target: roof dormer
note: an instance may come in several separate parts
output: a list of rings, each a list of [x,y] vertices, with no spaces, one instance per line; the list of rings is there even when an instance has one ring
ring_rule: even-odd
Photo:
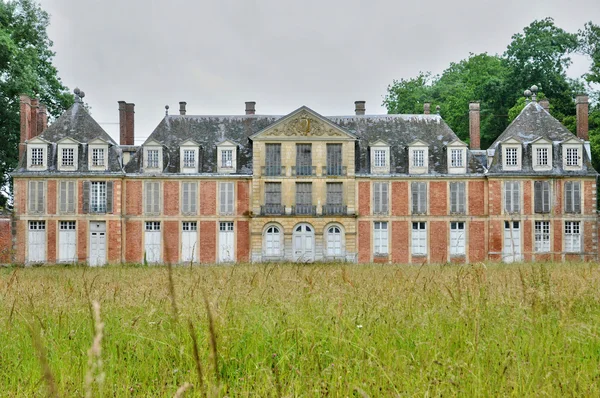
[[[567,139],[561,143],[562,152],[563,170],[574,171],[581,170],[583,163],[583,142],[575,137]]]
[[[428,166],[429,145],[425,142],[420,140],[416,140],[409,144],[409,174],[428,174]]]
[[[180,144],[180,171],[187,174],[194,173],[198,173],[199,155],[199,149],[200,145],[196,142],[190,139],[189,139]]]
[[[231,174],[237,172],[237,152],[238,144],[233,141],[229,140],[223,140],[217,144],[217,173],[226,173]]]
[[[467,144],[457,139],[447,144],[446,148],[447,150],[447,170],[448,174],[466,174],[467,156]]]
[[[109,142],[104,140],[100,138],[96,138],[88,142],[88,170],[93,171],[104,171],[108,170],[108,154]]]
[[[69,137],[65,137],[57,142],[57,169],[61,171],[77,171],[78,167],[79,151],[79,142]]]
[[[377,140],[369,145],[370,149],[370,157],[371,161],[370,168],[372,174],[390,174],[390,145],[385,141],[381,140]]]
[[[534,171],[547,171],[552,170],[553,166],[553,145],[551,141],[543,137],[541,137],[531,142],[532,153],[531,155],[532,167]]]
[[[502,166],[503,170],[508,171],[520,171],[522,168],[522,143],[514,138],[511,137],[501,143],[501,150]]]
[[[148,140],[143,146],[143,171],[146,173],[160,173],[163,169],[163,146],[158,142],[154,140]]]
[[[27,146],[27,169],[33,171],[43,171],[47,170],[48,166],[48,148],[49,142],[39,137],[35,137],[25,142]]]

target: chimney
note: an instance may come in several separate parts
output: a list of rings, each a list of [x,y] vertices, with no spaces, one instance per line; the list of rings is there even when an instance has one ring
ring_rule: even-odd
[[[589,107],[588,96],[585,94],[581,94],[576,96],[576,107],[577,129],[577,137],[585,141],[589,141],[588,132],[588,119]]]
[[[366,111],[365,104],[366,102],[364,101],[355,101],[355,114],[358,115],[365,115],[365,109]]]
[[[245,114],[248,115],[253,115],[257,112],[256,111],[255,105],[256,107],[256,102],[252,101],[248,101],[250,102],[245,102]]]
[[[186,104],[188,104],[184,101],[180,101],[182,102],[179,102],[180,107],[179,111],[180,115],[186,115]]]
[[[431,104],[430,102],[425,102],[423,106],[424,110],[424,114],[428,115],[430,114]]]
[[[480,102],[469,102],[469,120],[470,142],[470,150],[480,150]]]
[[[542,107],[544,109],[549,113],[549,101],[547,99],[543,99],[539,101],[539,103]]]
[[[37,135],[41,134],[47,127],[47,109],[46,105],[40,103],[38,112],[37,117],[37,131],[38,131]]]
[[[135,105],[134,103],[126,103],[125,107],[126,119],[126,126],[125,145],[134,145],[134,117],[135,113],[134,109]]]
[[[37,136],[38,134],[38,130],[37,126],[38,118],[39,100],[36,98],[31,98],[30,102],[31,104],[30,128],[30,133],[29,138],[33,138]]]
[[[25,142],[31,138],[31,98],[23,93],[20,97],[20,134],[19,157],[21,158],[25,150]]]
[[[127,128],[126,117],[126,102],[124,101],[118,101],[119,119],[120,142],[120,145],[126,145]]]

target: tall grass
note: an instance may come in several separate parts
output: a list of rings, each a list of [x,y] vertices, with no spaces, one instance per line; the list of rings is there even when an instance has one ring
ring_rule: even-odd
[[[74,266],[0,269],[0,389],[3,396],[84,396],[89,390],[93,396],[371,396],[442,395],[480,396],[497,395],[530,396],[600,396],[600,268],[595,264],[546,264],[447,266],[308,265],[304,264],[239,265],[231,267],[153,267],[113,266],[92,269]]]

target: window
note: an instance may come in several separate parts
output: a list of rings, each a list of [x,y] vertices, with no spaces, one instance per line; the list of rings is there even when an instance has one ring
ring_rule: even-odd
[[[386,167],[386,150],[377,149],[375,150],[374,151],[374,167]]]
[[[150,215],[156,215],[160,214],[160,182],[148,181],[150,182],[145,182],[145,195],[144,210],[145,214]]]
[[[104,148],[93,148],[92,151],[92,166],[98,167],[102,167],[105,166],[105,163]]]
[[[159,168],[159,150],[157,149],[148,149],[147,152],[147,168]]]
[[[296,183],[296,202],[294,210],[295,214],[314,214],[315,210],[312,204],[312,183],[303,182],[301,183]]]
[[[219,182],[220,190],[220,198],[219,196],[220,204],[220,214],[234,214],[234,182]]]
[[[581,252],[581,240],[580,221],[565,221],[565,252]]]
[[[45,221],[29,221],[29,230],[45,230]]]
[[[340,226],[335,225],[327,228],[326,239],[326,253],[327,257],[332,258],[343,256],[344,252],[343,237],[342,230]]]
[[[451,149],[451,167],[463,167],[463,149]]]
[[[182,213],[185,215],[197,215],[197,198],[198,200],[197,183],[195,182],[182,182]]]
[[[505,181],[504,184],[504,206],[505,212],[510,213],[520,213],[520,182],[516,181]]]
[[[543,147],[541,148],[536,148],[536,165],[539,166],[548,166],[548,152],[549,152],[548,148]]]
[[[75,181],[60,181],[59,194],[59,209],[60,213],[67,214],[71,214],[75,212],[76,201],[75,192]]]
[[[412,222],[412,256],[422,256],[427,254],[427,241],[426,222]]]
[[[505,148],[505,165],[508,166],[518,166],[518,148],[508,147],[509,148]]]
[[[388,222],[375,221],[374,224],[374,253],[376,256],[381,255],[383,256],[388,255]]]
[[[382,140],[378,140],[375,142],[371,143],[370,152],[370,165],[371,173],[376,174],[390,174],[390,148],[388,143]]]
[[[61,166],[66,167],[70,167],[74,166],[74,148],[62,148],[61,153]]]
[[[312,144],[296,144],[296,175],[312,175]]]
[[[219,230],[222,232],[233,232],[234,230],[234,223],[232,222],[220,222],[219,225]]]
[[[40,181],[29,181],[28,204],[28,212],[31,214],[41,214],[45,212],[45,195],[44,182]]]
[[[576,181],[565,181],[565,213],[581,213],[581,187],[580,182]]]
[[[107,186],[106,182],[91,181],[90,187],[91,185],[90,194],[90,213],[107,213]]]
[[[327,144],[327,175],[332,176],[338,176],[342,175],[342,144]]]
[[[233,150],[229,149],[224,149],[226,150],[222,150],[221,155],[222,164],[221,167],[224,168],[232,168],[233,166]]]
[[[579,166],[579,148],[566,148],[566,166],[570,166],[575,167]]]
[[[466,214],[466,207],[465,182],[450,182],[450,212],[454,214]]]
[[[31,166],[38,167],[42,167],[44,164],[44,148],[32,148],[31,151]]]
[[[412,214],[425,214],[427,211],[427,182],[411,182],[412,200]]]
[[[550,221],[535,221],[534,225],[535,241],[535,252],[541,253],[544,252],[550,252]]]
[[[327,183],[327,192],[326,203],[329,205],[343,205],[343,183]]]
[[[195,153],[196,151],[192,149],[187,149],[183,151],[184,157],[184,168],[195,168],[196,166]]]
[[[460,256],[465,255],[465,243],[466,239],[465,234],[465,222],[450,222],[450,252],[451,256]]]
[[[265,175],[270,176],[277,176],[281,175],[281,144],[266,144],[265,147],[266,152],[265,169]]]
[[[182,225],[182,231],[186,232],[190,232],[197,231],[197,222],[183,222]]]
[[[273,258],[276,257],[280,257],[282,253],[282,242],[281,235],[279,227],[275,226],[270,226],[265,230],[264,243],[264,253],[265,257],[269,257]]]
[[[535,213],[550,213],[550,183],[547,181],[534,181],[534,209]]]
[[[413,167],[425,167],[425,151],[422,149],[417,149],[413,151]]]
[[[389,197],[388,192],[389,186],[387,182],[373,182],[373,214],[388,214],[389,202]]]

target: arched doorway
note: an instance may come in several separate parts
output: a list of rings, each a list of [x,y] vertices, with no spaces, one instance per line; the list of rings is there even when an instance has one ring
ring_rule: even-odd
[[[294,227],[293,236],[293,260],[297,262],[310,262],[314,261],[315,254],[314,251],[314,241],[315,237],[314,232],[314,228],[308,224],[300,224]]]
[[[326,256],[329,258],[340,258],[344,256],[344,243],[343,232],[342,227],[338,225],[331,225],[326,228],[325,238],[326,248]]]
[[[263,256],[267,258],[282,258],[284,250],[283,247],[282,230],[280,226],[271,224],[267,226],[264,232],[263,247]]]

